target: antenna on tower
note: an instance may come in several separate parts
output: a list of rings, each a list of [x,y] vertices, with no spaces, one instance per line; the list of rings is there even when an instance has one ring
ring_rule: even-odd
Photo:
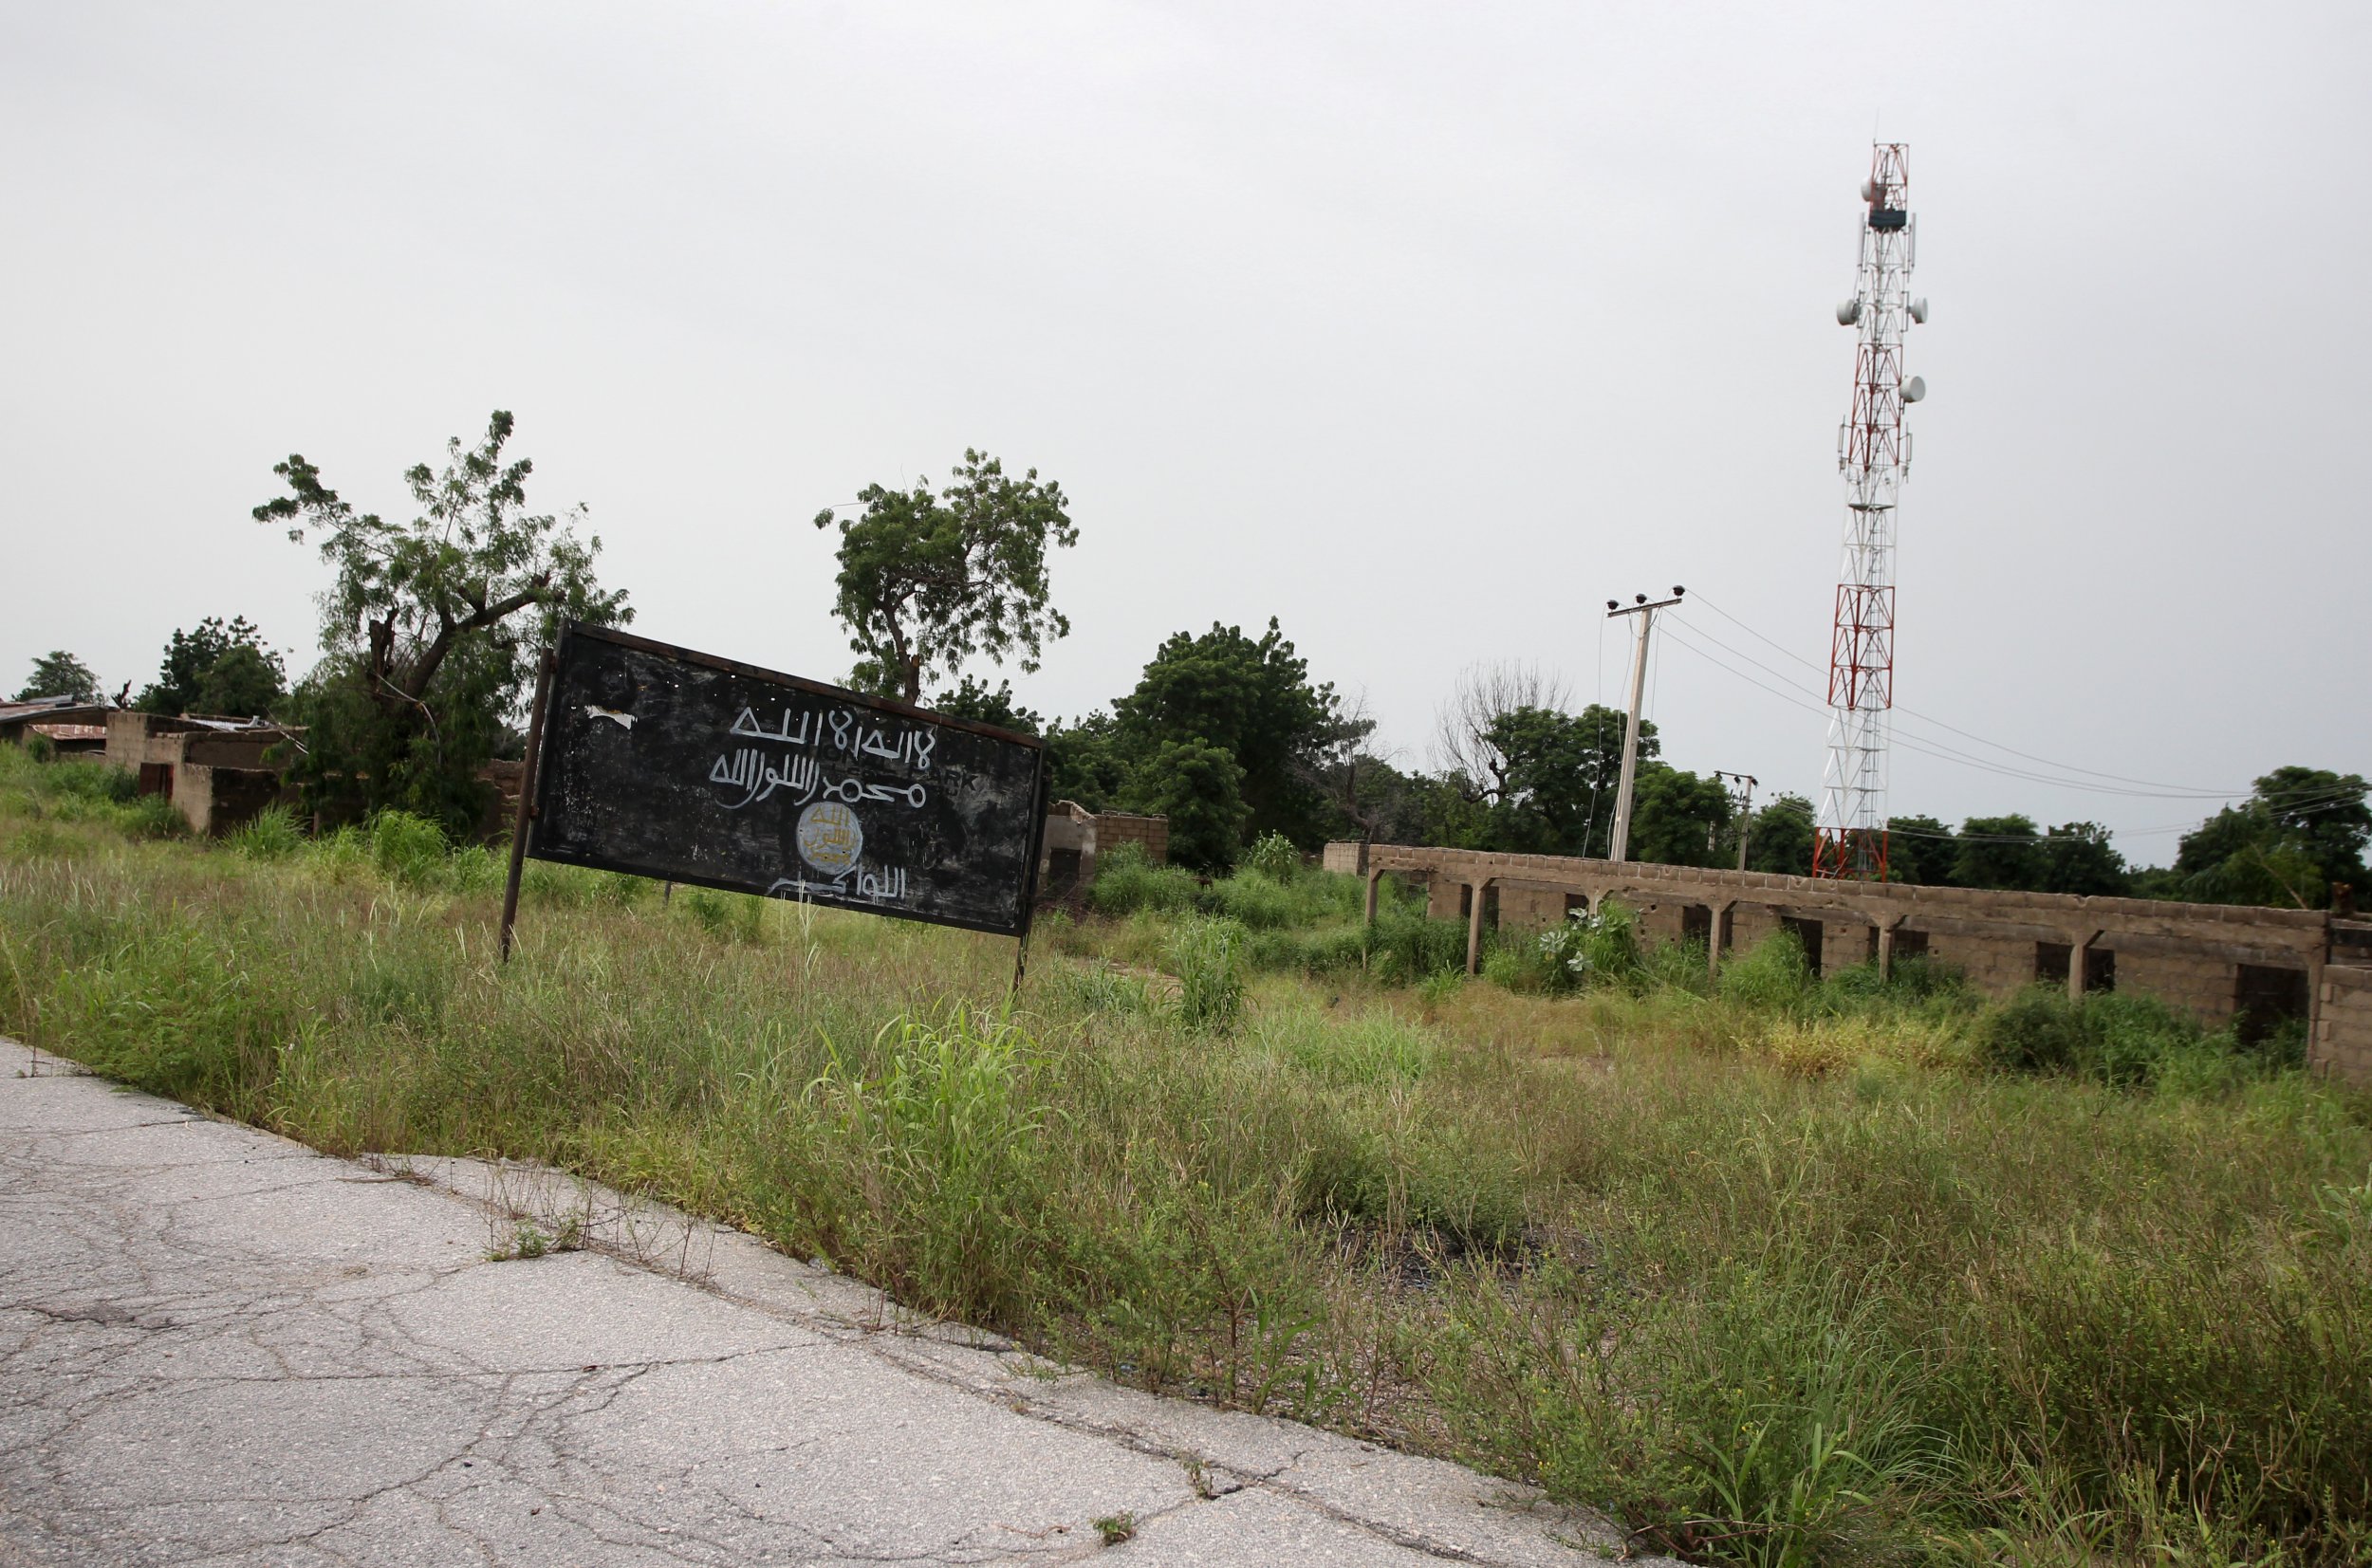
[[[1844,544],[1832,628],[1827,757],[1817,825],[1813,876],[1883,881],[1887,872],[1887,716],[1891,708],[1895,629],[1895,513],[1912,452],[1901,411],[1926,395],[1924,379],[1903,375],[1903,341],[1910,324],[1927,320],[1927,301],[1909,297],[1908,282],[1916,261],[1916,223],[1908,208],[1907,144],[1876,142],[1870,175],[1861,188],[1867,213],[1861,227],[1856,294],[1836,308],[1839,323],[1858,328],[1854,398],[1839,435],[1839,464],[1847,489]]]

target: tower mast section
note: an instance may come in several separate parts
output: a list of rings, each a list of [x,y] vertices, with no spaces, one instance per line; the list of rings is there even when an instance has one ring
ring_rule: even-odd
[[[1832,629],[1827,752],[1815,841],[1814,876],[1883,881],[1887,866],[1887,753],[1896,622],[1895,532],[1899,494],[1912,453],[1902,410],[1925,395],[1921,378],[1903,375],[1903,344],[1909,324],[1926,320],[1926,301],[1911,299],[1907,286],[1916,262],[1916,223],[1908,208],[1907,144],[1878,143],[1862,194],[1867,209],[1861,228],[1856,294],[1837,308],[1837,321],[1859,331],[1851,408],[1839,432],[1839,461],[1846,490],[1844,543]]]

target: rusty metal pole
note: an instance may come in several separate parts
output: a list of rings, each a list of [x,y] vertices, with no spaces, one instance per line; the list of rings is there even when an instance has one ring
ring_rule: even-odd
[[[516,809],[501,917],[499,945],[500,962],[506,965],[510,953],[524,860],[534,805],[542,736],[545,724],[549,685],[554,668],[554,656],[548,649],[541,657],[523,761],[520,796]]]

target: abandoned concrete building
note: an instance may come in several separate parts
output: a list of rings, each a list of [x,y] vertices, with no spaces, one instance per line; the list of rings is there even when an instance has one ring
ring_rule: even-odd
[[[1039,868],[1039,885],[1044,896],[1058,897],[1093,881],[1098,854],[1107,854],[1125,843],[1138,844],[1152,863],[1166,863],[1169,832],[1167,818],[1114,812],[1093,813],[1073,801],[1056,801],[1048,811]]]
[[[0,744],[24,744],[38,735],[60,756],[102,754],[104,750],[106,706],[82,702],[70,697],[46,697],[0,704]]]
[[[1885,968],[1913,954],[1957,969],[1988,996],[2002,997],[2039,982],[2064,986],[2070,995],[2126,989],[2179,1005],[2212,1027],[2233,1023],[2248,1037],[2292,1019],[2305,1023],[2311,1068],[2372,1085],[2372,923],[2324,912],[1857,882],[1677,866],[1416,847],[1335,843],[1325,852],[1326,869],[1366,876],[1368,917],[1375,913],[1378,878],[1390,874],[1426,890],[1429,914],[1467,922],[1469,973],[1477,968],[1485,932],[1497,927],[1541,929],[1613,896],[1635,912],[1647,940],[1700,942],[1712,966],[1785,927],[1797,933],[1813,971],[1866,962]]]
[[[122,709],[105,710],[105,760],[137,774],[139,794],[166,796],[199,835],[221,835],[287,797],[282,769],[266,762],[267,753],[298,732],[262,721],[165,716]]]

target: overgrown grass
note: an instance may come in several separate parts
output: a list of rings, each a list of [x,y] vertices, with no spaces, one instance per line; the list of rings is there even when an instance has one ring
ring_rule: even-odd
[[[57,802],[108,798],[0,763],[0,1028],[124,1079],[338,1151],[403,1150],[539,1157],[722,1218],[881,1284],[918,1307],[962,1315],[1143,1385],[1271,1411],[1484,1465],[1616,1513],[1640,1544],[1733,1562],[2354,1563],[2372,1547],[2372,1137],[2364,1103],[2196,1030],[2178,1041],[2133,1006],[2037,998],[1991,1010],[1937,974],[1808,976],[1781,943],[1732,960],[1715,987],[1696,954],[1646,948],[1634,976],[1562,998],[1456,980],[1465,930],[1393,907],[1362,967],[1248,974],[1269,932],[1315,945],[1334,921],[1265,929],[1182,908],[1049,928],[1023,995],[1007,1002],[1010,944],[897,923],[532,868],[513,964],[491,962],[495,892],[470,860],[383,824],[286,850],[135,841],[116,816]],[[1216,1013],[1185,1005],[1189,982],[1235,999]],[[1419,994],[1373,976],[1448,977]]]

